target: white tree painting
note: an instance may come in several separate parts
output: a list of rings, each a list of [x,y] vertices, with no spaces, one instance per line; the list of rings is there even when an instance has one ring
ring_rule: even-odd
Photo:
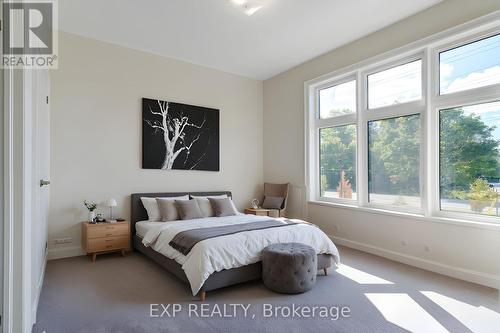
[[[143,115],[145,124],[150,130],[148,134],[161,137],[164,148],[164,155],[162,159],[162,163],[156,167],[165,170],[173,170],[175,161],[178,169],[196,169],[205,159],[209,151],[212,134],[211,127],[208,123],[207,118],[207,114],[211,109],[157,100],[143,99]],[[143,146],[143,154],[158,154],[158,149]],[[218,169],[218,156],[216,156],[217,160],[217,171]],[[144,166],[144,155],[143,156],[143,168]],[[218,109],[217,112],[217,121],[218,119]]]

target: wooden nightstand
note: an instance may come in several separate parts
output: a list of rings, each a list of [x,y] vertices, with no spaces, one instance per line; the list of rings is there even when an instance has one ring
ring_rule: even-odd
[[[98,254],[121,251],[122,255],[125,256],[125,251],[130,248],[130,224],[127,220],[123,222],[90,224],[89,222],[82,222],[82,245],[87,254],[92,254],[92,261],[95,261],[97,253]]]
[[[269,210],[265,209],[260,209],[262,208],[257,209],[251,208],[245,208],[244,213],[247,214],[251,214],[259,216],[268,216],[269,212]]]

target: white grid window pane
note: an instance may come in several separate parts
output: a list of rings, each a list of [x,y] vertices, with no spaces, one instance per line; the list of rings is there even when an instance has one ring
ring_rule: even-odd
[[[422,61],[418,60],[375,73],[368,76],[368,108],[373,109],[422,99]]]
[[[369,202],[382,205],[401,206],[420,208],[420,187],[419,183],[420,165],[420,115],[406,116],[369,122],[368,130],[369,154],[368,172],[369,178]]]
[[[440,200],[441,210],[468,213],[479,215],[499,216],[500,176],[500,123],[500,102],[494,102],[440,110]]]
[[[351,81],[347,82],[323,89],[319,90],[319,113],[320,119],[325,119],[348,114],[356,113],[356,80]]]
[[[492,37],[487,38],[455,48],[440,53],[439,57],[440,73],[440,94],[447,94],[491,85],[500,83],[500,34]]]
[[[320,129],[319,133],[320,139],[320,188],[322,197],[349,199],[356,200],[357,196],[356,189],[356,125],[346,125],[344,126],[332,127]]]

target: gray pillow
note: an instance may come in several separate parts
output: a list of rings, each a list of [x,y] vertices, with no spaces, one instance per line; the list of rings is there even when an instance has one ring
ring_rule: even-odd
[[[208,198],[212,206],[214,212],[216,217],[230,216],[237,215],[238,213],[235,208],[230,198],[224,198],[218,199],[212,198]]]
[[[202,211],[203,217],[211,217],[215,216],[212,206],[208,198],[213,198],[218,199],[223,198],[227,198],[227,195],[220,195],[218,196],[190,196],[195,200],[196,200],[199,206],[201,211]]]
[[[181,219],[184,220],[195,219],[202,218],[203,216],[201,211],[196,200],[175,200],[176,205],[178,210],[178,213]]]
[[[262,208],[269,209],[281,209],[284,199],[283,197],[274,197],[268,196],[270,197],[265,197],[262,206]]]
[[[175,206],[175,201],[176,200],[156,198],[157,201],[160,213],[161,221],[171,221],[178,220],[179,216],[176,205]]]

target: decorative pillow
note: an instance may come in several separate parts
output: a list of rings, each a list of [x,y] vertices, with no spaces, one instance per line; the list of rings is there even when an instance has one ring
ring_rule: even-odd
[[[215,214],[215,216],[219,217],[236,215],[239,213],[238,212],[235,207],[230,198],[226,198],[218,199],[208,198],[211,204]]]
[[[159,208],[160,216],[161,221],[171,221],[178,220],[179,216],[175,202],[175,200],[189,200],[189,195],[177,197],[168,197],[156,198],[157,203]]]
[[[148,217],[148,220],[152,222],[160,221],[161,216],[156,198],[145,197],[141,197],[141,200],[145,209],[146,209]]]
[[[180,218],[183,220],[195,219],[202,218],[203,216],[201,211],[196,200],[175,200]]]
[[[198,205],[199,206],[202,213],[203,217],[211,217],[215,216],[215,214],[209,199],[210,198],[216,199],[227,198],[227,195],[220,195],[216,196],[192,196],[190,197],[197,201]]]
[[[262,208],[269,209],[281,209],[284,199],[283,197],[265,197],[262,206]]]

